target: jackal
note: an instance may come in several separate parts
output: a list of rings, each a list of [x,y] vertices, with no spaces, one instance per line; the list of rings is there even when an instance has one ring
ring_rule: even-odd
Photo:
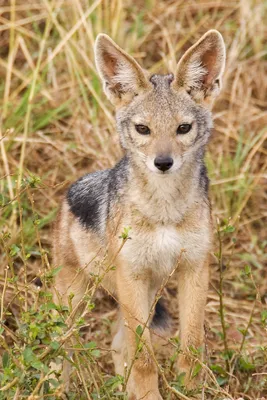
[[[125,155],[113,168],[88,174],[73,184],[68,191],[57,220],[54,239],[54,264],[63,266],[56,278],[56,290],[63,303],[68,304],[68,296],[73,293],[72,306],[77,309],[94,275],[102,276],[101,285],[118,299],[121,311],[119,327],[112,344],[116,373],[124,375],[125,365],[129,366],[134,359],[127,385],[129,399],[162,399],[158,387],[158,372],[153,354],[149,326],[153,317],[152,308],[159,289],[164,281],[177,266],[181,353],[178,359],[178,370],[185,373],[185,382],[188,387],[194,387],[196,378],[191,376],[193,363],[189,348],[199,348],[203,345],[204,315],[209,279],[208,264],[212,241],[212,232],[207,174],[203,158],[212,127],[211,108],[214,98],[219,94],[225,63],[225,46],[221,34],[215,30],[210,30],[183,55],[174,74],[161,75],[145,72],[135,60],[104,34],[98,35],[95,46],[95,57],[98,72],[103,82],[106,95],[115,106],[117,128]],[[141,339],[144,345],[136,358],[136,331],[139,325],[143,328]],[[123,241],[121,234],[127,227],[129,238]],[[155,322],[160,322],[158,315]]]

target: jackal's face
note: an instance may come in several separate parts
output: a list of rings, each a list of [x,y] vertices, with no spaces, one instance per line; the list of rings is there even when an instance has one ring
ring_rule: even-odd
[[[96,44],[96,61],[98,70],[104,82],[104,90],[111,101],[115,104],[117,111],[117,123],[122,145],[131,156],[134,163],[138,166],[158,174],[168,174],[176,172],[181,168],[185,161],[193,157],[197,157],[198,151],[207,142],[212,124],[210,110],[213,100],[219,92],[221,84],[221,77],[224,69],[225,59],[225,51],[223,39],[218,31],[209,31],[193,46],[187,51],[178,64],[175,75],[154,75],[150,76],[138,65],[136,61],[122,50],[107,35],[99,35]]]

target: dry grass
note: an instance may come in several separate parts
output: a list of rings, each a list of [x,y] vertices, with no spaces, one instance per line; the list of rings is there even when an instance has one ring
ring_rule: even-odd
[[[266,1],[251,0],[231,1],[140,1],[28,0],[1,0],[0,5],[0,155],[0,274],[1,297],[0,318],[0,337],[2,361],[0,368],[0,399],[55,399],[61,397],[61,388],[51,381],[50,390],[47,385],[49,362],[64,350],[52,348],[48,339],[54,335],[49,331],[50,310],[40,306],[47,301],[46,286],[50,284],[54,270],[50,265],[51,227],[61,196],[68,184],[86,172],[111,166],[121,155],[114,123],[113,110],[104,97],[93,61],[93,43],[98,32],[106,32],[150,71],[172,71],[183,51],[209,29],[216,28],[223,34],[227,45],[227,62],[224,89],[214,111],[215,127],[207,156],[215,227],[215,253],[211,267],[211,283],[206,317],[207,326],[207,376],[200,399],[254,399],[267,397],[267,328],[266,211],[267,65],[267,36]],[[73,384],[70,395],[73,399],[101,399],[126,398],[118,389],[119,378],[114,377],[109,349],[112,326],[116,318],[116,307],[111,299],[103,293],[93,300],[96,308],[77,324],[84,326],[84,335],[89,346],[86,351],[81,340],[74,365]],[[178,342],[157,338],[164,346],[159,351],[162,371],[170,386],[161,378],[161,389],[164,399],[180,398],[175,389],[182,392],[174,365]],[[164,294],[173,312],[176,307],[175,297],[176,287],[174,279]],[[69,332],[70,336],[76,334],[58,326],[56,332]],[[173,335],[178,327],[175,320]],[[40,329],[47,333],[43,338]],[[29,347],[34,355],[27,353]]]

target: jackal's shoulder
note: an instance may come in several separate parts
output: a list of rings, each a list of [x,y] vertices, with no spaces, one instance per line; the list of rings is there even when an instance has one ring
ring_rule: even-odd
[[[127,181],[128,177],[128,158],[124,156],[114,168],[110,169],[93,172],[84,176],[71,185],[67,193],[67,200],[70,210],[74,215],[86,229],[91,229],[97,232],[103,232],[113,204],[118,200],[122,191],[123,187]]]

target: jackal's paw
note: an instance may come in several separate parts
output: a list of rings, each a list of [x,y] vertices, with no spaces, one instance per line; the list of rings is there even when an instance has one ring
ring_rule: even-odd
[[[129,400],[138,400],[142,399],[147,400],[163,400],[162,396],[160,395],[159,391],[151,391],[144,393],[145,392],[135,393],[129,393]]]
[[[152,380],[148,378],[147,381],[144,376],[143,379],[134,379],[134,378],[130,376],[130,378],[128,382],[127,387],[128,396],[129,400],[138,400],[142,399],[147,400],[163,400],[159,392],[157,382],[157,376],[156,378]]]
[[[194,375],[196,364],[196,363],[190,361],[188,357],[181,355],[178,360],[178,368],[179,374],[185,373],[184,382],[184,384],[187,390],[197,390],[201,381],[201,372],[199,372],[196,376]]]

